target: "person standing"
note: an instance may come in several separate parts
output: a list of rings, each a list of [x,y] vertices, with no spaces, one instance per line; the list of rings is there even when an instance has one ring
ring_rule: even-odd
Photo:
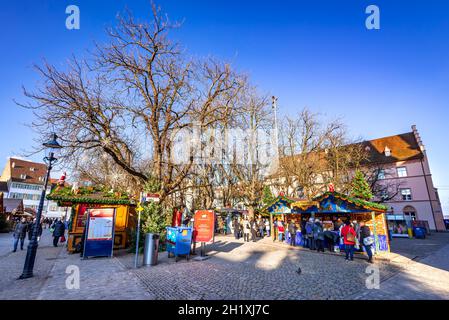
[[[27,218],[27,228],[28,240],[31,241],[33,229],[33,224],[34,226],[33,220],[29,219],[29,221]]]
[[[239,223],[237,218],[234,218],[233,222],[234,236],[236,240],[239,240],[240,236],[240,223]]]
[[[300,228],[301,232],[302,244],[303,248],[307,248],[308,247],[308,243],[306,235],[306,224],[307,222],[305,218],[302,218],[301,221]]]
[[[278,220],[277,224],[277,228],[279,240],[281,243],[284,239],[284,234],[285,230],[283,222],[280,220]]]
[[[373,259],[372,261],[373,255],[372,251],[373,237],[372,239],[370,228],[366,226],[364,221],[360,221],[360,244],[364,247],[366,252],[368,256],[368,262],[373,264]]]
[[[316,219],[313,228],[313,236],[316,246],[316,250],[319,252],[324,252],[324,237],[323,228],[319,219]]]
[[[58,218],[54,224],[53,239],[53,246],[56,247],[59,241],[60,237],[64,235],[65,231],[65,226]]]
[[[256,242],[257,238],[257,232],[258,226],[256,220],[253,218],[252,218],[250,223],[251,225],[251,240],[254,242]]]
[[[28,225],[25,218],[22,218],[21,221],[16,224],[13,235],[14,241],[14,245],[13,252],[16,252],[19,240],[20,240],[20,247],[22,251],[23,249],[24,243],[26,236]]]
[[[345,254],[346,256],[345,260],[348,260],[353,261],[354,248],[356,236],[356,233],[354,229],[350,224],[350,223],[349,219],[345,222],[345,226],[341,229],[341,236],[343,237],[343,241],[345,248]]]
[[[243,221],[243,229],[244,241],[249,242],[249,236],[251,232],[251,226],[250,222],[249,222],[247,217],[245,217]]]
[[[265,222],[265,228],[267,235],[267,237],[270,237],[270,223],[269,219],[266,219]]]
[[[309,249],[311,250],[315,250],[316,244],[313,237],[313,226],[314,228],[313,218],[310,218],[307,222],[305,227],[306,229],[306,236],[308,241]]]
[[[293,218],[290,222],[289,227],[288,225],[288,230],[290,234],[290,245],[292,246],[296,246],[296,232],[297,230],[296,226],[295,221]]]
[[[261,238],[264,238],[264,231],[265,223],[264,219],[260,219],[259,217],[258,223],[259,233]]]
[[[275,242],[278,237],[278,220],[276,217],[273,223],[273,242]]]

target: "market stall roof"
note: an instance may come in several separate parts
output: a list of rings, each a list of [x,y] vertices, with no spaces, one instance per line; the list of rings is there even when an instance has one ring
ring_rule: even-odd
[[[306,208],[299,206],[294,203],[291,203],[292,213],[324,213],[328,214],[335,213],[365,213],[374,211],[383,213],[387,211],[387,207],[381,204],[364,200],[362,199],[352,197],[336,192],[327,192],[319,196],[318,196],[313,199],[318,205],[312,205]]]
[[[277,196],[273,202],[267,205],[261,209],[261,211],[265,211],[271,214],[287,214],[291,213],[291,209],[290,205],[296,201],[302,200],[297,198],[292,198],[284,196]]]
[[[106,191],[99,187],[81,187],[74,191],[71,187],[56,187],[47,197],[48,200],[56,201],[61,206],[70,206],[74,204],[86,203],[91,204],[99,204],[122,205],[135,205],[135,200],[127,194],[125,193]]]

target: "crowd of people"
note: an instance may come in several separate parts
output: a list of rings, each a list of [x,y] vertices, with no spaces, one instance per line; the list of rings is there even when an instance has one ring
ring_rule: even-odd
[[[373,251],[372,247],[374,240],[370,228],[366,225],[364,221],[354,221],[338,219],[333,223],[332,227],[324,226],[322,222],[319,218],[304,218],[297,224],[294,218],[286,223],[280,219],[275,218],[273,222],[273,231],[271,228],[270,219],[259,217],[256,219],[246,217],[233,219],[234,238],[238,240],[243,237],[243,242],[255,241],[259,238],[270,237],[272,231],[273,241],[285,241],[287,231],[290,236],[289,243],[292,246],[296,246],[297,242],[296,235],[298,230],[301,230],[302,240],[302,247],[319,252],[325,252],[325,243],[329,251],[340,251],[340,245],[343,245],[346,260],[353,261],[355,251],[365,251],[368,257],[368,262],[373,263]]]
[[[32,239],[34,229],[37,228],[37,241],[39,241],[42,235],[43,229],[49,229],[53,237],[53,246],[57,247],[59,242],[64,243],[65,239],[64,235],[67,228],[66,223],[63,222],[62,219],[56,218],[45,218],[41,220],[41,223],[37,223],[36,219],[21,217],[23,218],[16,218],[14,223],[13,232],[13,252],[16,252],[20,242],[20,249],[24,251],[25,240],[31,241]]]
[[[257,241],[257,238],[264,238],[265,236],[270,237],[270,223],[268,219],[260,217],[260,216],[256,219],[252,218],[250,219],[246,216],[242,219],[238,218],[234,218],[233,225],[234,233],[234,237],[238,240],[243,237],[244,242],[249,242],[251,237],[251,241]]]

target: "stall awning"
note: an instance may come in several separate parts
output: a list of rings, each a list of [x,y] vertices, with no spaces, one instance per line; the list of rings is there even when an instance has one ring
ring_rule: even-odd
[[[386,213],[387,207],[381,204],[376,203],[357,198],[350,197],[337,192],[327,192],[314,198],[309,206],[305,203],[297,202],[299,203],[291,203],[291,209],[292,213],[322,213],[326,214],[339,213],[365,213],[375,211],[375,212]]]

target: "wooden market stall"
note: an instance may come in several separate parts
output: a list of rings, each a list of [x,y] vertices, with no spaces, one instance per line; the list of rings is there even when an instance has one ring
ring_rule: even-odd
[[[261,210],[269,213],[270,217],[270,227],[272,231],[274,231],[273,223],[276,218],[284,222],[284,227],[287,219],[292,213],[290,205],[300,199],[286,197],[286,196],[279,195],[279,196],[275,198],[273,202],[265,206]],[[276,232],[271,232],[271,236],[274,240],[276,237]]]
[[[135,201],[127,195],[115,192],[104,192],[100,189],[92,187],[88,187],[80,188],[75,191],[67,188],[58,188],[48,195],[47,199],[57,202],[59,206],[72,206],[72,213],[69,222],[67,246],[69,252],[74,252],[77,244],[81,241],[86,223],[88,209],[99,208],[111,208],[115,209],[114,249],[122,249],[128,246],[131,239],[131,232],[135,227],[136,221],[135,206]]]
[[[299,219],[320,218],[324,228],[332,228],[339,219],[343,221],[350,219],[350,221],[364,221],[373,233],[375,241],[375,252],[388,252],[390,248],[388,235],[388,231],[385,214],[387,209],[384,205],[355,198],[336,192],[327,192],[313,199],[314,203],[307,204],[302,201],[294,202],[290,203],[291,213],[301,216]]]

